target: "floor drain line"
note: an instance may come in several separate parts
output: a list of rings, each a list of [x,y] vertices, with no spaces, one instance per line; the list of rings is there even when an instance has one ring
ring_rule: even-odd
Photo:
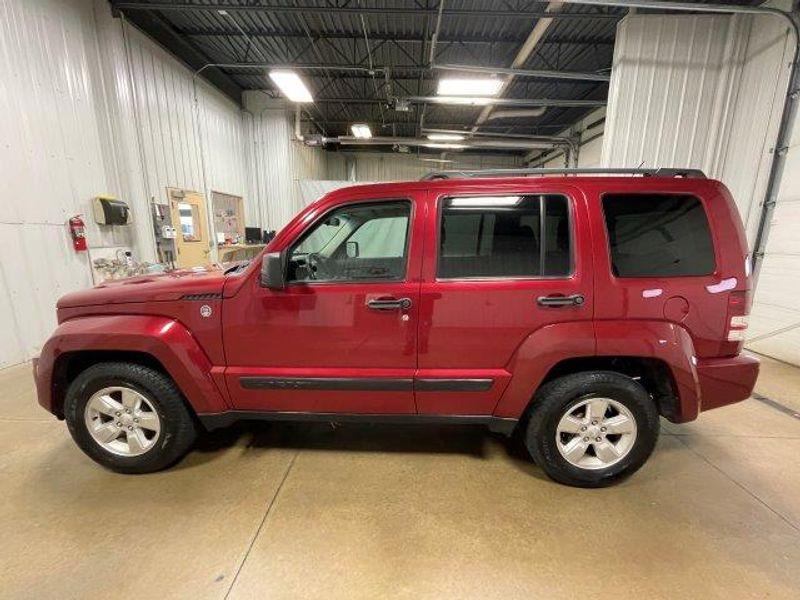
[[[753,393],[751,397],[756,400],[765,404],[783,413],[800,420],[800,413],[787,406],[760,394]]]

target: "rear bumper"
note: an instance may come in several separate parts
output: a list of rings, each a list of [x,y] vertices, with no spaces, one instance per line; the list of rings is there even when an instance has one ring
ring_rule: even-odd
[[[746,399],[751,395],[758,376],[760,363],[754,356],[742,353],[734,357],[709,359],[699,359],[696,366],[700,396],[700,410],[705,411],[741,401]]]

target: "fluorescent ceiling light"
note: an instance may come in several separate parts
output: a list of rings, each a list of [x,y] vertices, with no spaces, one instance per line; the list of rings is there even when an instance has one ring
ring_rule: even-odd
[[[457,134],[443,133],[431,133],[427,134],[427,138],[433,141],[461,141],[465,139],[464,135]]]
[[[269,77],[278,87],[286,98],[292,102],[303,103],[309,103],[313,102],[313,98],[310,92],[298,75],[295,72],[287,70],[274,70],[269,72]]]
[[[453,163],[456,161],[448,159],[425,158],[419,158],[418,160],[425,162],[444,163]]]
[[[358,138],[367,139],[372,137],[372,133],[370,129],[369,125],[361,123],[351,124],[351,131],[354,137]]]
[[[437,94],[441,96],[493,96],[498,94],[503,84],[503,80],[494,78],[443,78],[438,81]]]
[[[437,103],[442,104],[476,105],[479,106],[488,105],[492,99],[488,97],[453,96],[439,96],[431,100]]]
[[[429,143],[424,145],[424,147],[435,149],[463,149],[467,148],[467,145],[463,144],[445,143]]]
[[[500,206],[508,207],[509,206],[515,206],[520,202],[521,196],[484,196],[482,197],[473,197],[453,198],[449,201],[450,207],[471,207]]]

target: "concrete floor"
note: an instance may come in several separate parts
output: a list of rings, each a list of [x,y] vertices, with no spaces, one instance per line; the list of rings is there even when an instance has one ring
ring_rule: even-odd
[[[118,476],[95,465],[74,446],[65,427],[37,407],[28,365],[0,371],[0,598],[439,598],[626,597],[655,598],[800,598],[800,468],[800,418],[758,399],[702,415],[698,422],[684,426],[666,425],[656,453],[637,475],[610,490],[580,490],[556,485],[499,439],[478,428],[297,425],[243,425],[202,437],[196,450],[171,471],[145,476]],[[756,392],[800,412],[800,370],[765,358]]]

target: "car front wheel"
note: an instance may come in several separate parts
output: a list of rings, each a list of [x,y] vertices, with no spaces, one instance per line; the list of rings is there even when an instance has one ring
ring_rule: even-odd
[[[121,473],[148,473],[168,467],[181,458],[192,445],[196,434],[194,422],[177,387],[165,374],[145,366],[131,363],[110,362],[96,364],[79,374],[68,388],[65,400],[65,416],[72,438],[86,454],[101,465]]]

